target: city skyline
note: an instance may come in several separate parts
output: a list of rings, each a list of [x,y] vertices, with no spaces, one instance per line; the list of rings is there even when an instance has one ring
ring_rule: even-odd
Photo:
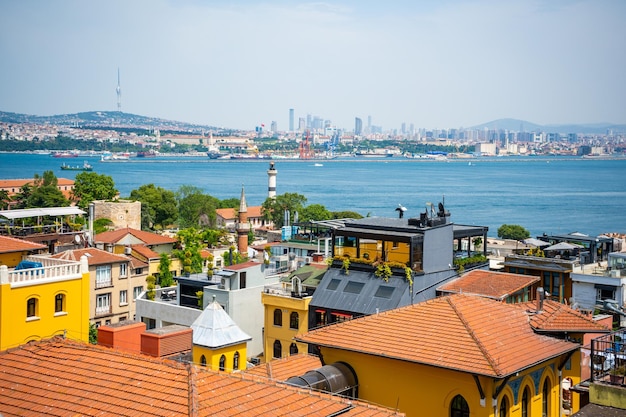
[[[412,125],[433,129],[466,127],[498,119],[513,118],[540,124],[626,123],[626,84],[619,73],[626,63],[626,30],[621,23],[626,15],[626,3],[615,1],[516,1],[503,3],[491,1],[397,2],[390,4],[344,0],[332,4],[282,1],[206,2],[193,1],[67,2],[0,2],[0,51],[7,64],[0,67],[0,111],[49,116],[95,110],[124,112],[225,128],[249,129],[276,121],[278,130],[287,130],[291,121],[289,110],[294,109],[295,122],[309,115],[331,120],[338,128],[353,130],[356,117],[387,130]]]

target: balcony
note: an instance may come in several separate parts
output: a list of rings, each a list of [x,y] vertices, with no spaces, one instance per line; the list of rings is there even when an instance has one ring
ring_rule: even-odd
[[[597,382],[623,387],[626,386],[625,380],[626,374],[626,329],[620,329],[620,330],[607,335],[596,338],[591,341],[591,383]]]
[[[40,283],[67,280],[80,278],[84,272],[88,272],[87,259],[84,260],[84,266],[81,261],[71,261],[51,258],[46,256],[42,256],[32,255],[22,260],[41,266],[23,269],[8,269],[5,265],[0,266],[0,283],[10,283],[12,287],[18,287],[38,284]]]

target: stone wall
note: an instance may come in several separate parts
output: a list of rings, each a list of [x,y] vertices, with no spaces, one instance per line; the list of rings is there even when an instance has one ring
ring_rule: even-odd
[[[124,200],[120,200],[118,201],[94,201],[94,220],[102,218],[110,219],[113,223],[114,229],[131,228],[141,230],[141,203]]]

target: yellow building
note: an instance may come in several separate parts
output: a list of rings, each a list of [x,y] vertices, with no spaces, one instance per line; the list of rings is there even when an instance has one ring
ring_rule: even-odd
[[[262,295],[262,302],[264,306],[264,357],[266,362],[277,358],[281,358],[300,353],[306,353],[308,348],[306,344],[292,340],[296,335],[308,331],[309,315],[309,306],[315,288],[318,284],[327,269],[327,265],[310,264],[304,266],[296,271],[282,282],[275,285],[267,285]]]
[[[216,300],[211,301],[202,313],[191,326],[193,333],[192,359],[194,363],[216,370],[233,372],[246,369],[247,361],[247,344],[252,338],[240,329]]]
[[[538,334],[533,329],[529,323],[531,316],[537,313],[515,305],[479,297],[459,294],[435,299],[321,328],[296,337],[296,341],[314,346],[325,364],[341,364],[333,368],[353,373],[344,377],[345,381],[357,381],[353,387],[357,398],[397,409],[409,416],[511,417],[534,416],[558,416],[563,399],[561,383],[564,378],[570,378],[574,385],[580,382],[580,353],[578,344]],[[302,385],[306,379],[300,378]]]
[[[68,338],[88,342],[89,338],[89,276],[87,258],[83,257],[79,262],[59,260],[43,256],[32,255],[24,260],[31,262],[30,268],[16,270],[0,264],[0,351],[16,347],[33,340],[45,339],[57,335],[62,335]]]

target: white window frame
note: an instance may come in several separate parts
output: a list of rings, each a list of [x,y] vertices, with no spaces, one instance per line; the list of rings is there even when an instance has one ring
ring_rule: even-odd
[[[127,290],[121,290],[119,294],[120,298],[120,306],[124,306],[128,305],[127,296]]]
[[[133,288],[133,300],[136,300],[141,294],[144,291],[143,286],[137,286]]]
[[[110,312],[111,310],[111,293],[108,293],[104,294],[100,294],[96,296],[96,314],[105,314]]]
[[[96,288],[101,288],[105,287],[112,286],[111,265],[101,265],[96,267]]]
[[[119,270],[119,277],[122,278],[126,278],[128,275],[128,264],[126,263],[120,263]]]

